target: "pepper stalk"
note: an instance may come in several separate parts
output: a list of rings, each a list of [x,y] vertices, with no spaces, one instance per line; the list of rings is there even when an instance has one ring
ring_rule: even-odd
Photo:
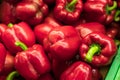
[[[85,57],[85,61],[90,62],[92,61],[93,57],[95,54],[99,54],[101,49],[100,45],[98,44],[91,44],[89,49]]]
[[[115,1],[113,1],[113,5],[111,6],[107,5],[106,8],[106,13],[109,14],[111,13],[111,11],[116,9],[117,7],[117,2]]]
[[[115,14],[114,19],[116,22],[120,21],[120,16],[119,18],[120,12],[120,10],[117,10]]]
[[[12,28],[13,26],[12,22],[11,24],[10,22],[8,25],[9,28]]]
[[[7,77],[6,80],[13,80],[14,78],[19,76],[19,73],[16,71],[11,72]]]
[[[21,49],[25,51],[26,50],[28,49],[26,45],[22,42],[18,41],[19,42],[15,42],[15,45],[20,47]]]
[[[73,0],[69,3],[67,3],[66,8],[67,11],[72,12],[74,11],[75,5],[77,2],[77,0]]]
[[[16,71],[11,72],[7,77],[6,80],[13,80],[14,78],[19,76],[19,73]],[[21,49],[25,51],[26,50],[28,49],[26,45],[22,42],[18,41],[19,42],[15,42],[15,45],[20,47]],[[10,25],[11,27],[11,24]]]

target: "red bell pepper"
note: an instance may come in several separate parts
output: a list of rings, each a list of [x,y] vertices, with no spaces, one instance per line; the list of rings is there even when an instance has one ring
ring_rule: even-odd
[[[81,44],[81,39],[78,34],[77,30],[72,26],[60,26],[62,27],[57,27],[52,29],[49,33],[47,37],[44,39],[43,44],[44,47],[46,51],[47,51],[55,58],[61,60],[69,60],[75,56],[79,48],[80,42]]]
[[[117,38],[118,35],[120,35],[120,31],[119,33],[120,28],[119,25],[120,27],[119,23],[113,22],[111,23],[107,26],[106,33],[108,36],[114,39]]]
[[[0,7],[0,21],[3,23],[7,24],[11,22],[11,23],[15,23],[18,22],[18,21],[15,14],[15,6],[14,5],[9,3],[5,1],[1,1],[3,2],[0,4],[1,9]]]
[[[1,36],[2,38],[2,33],[7,29],[7,25],[2,23],[0,25],[0,41],[2,41],[1,38],[2,40]]]
[[[80,46],[79,52],[81,59],[82,59],[87,62],[93,65],[93,66],[97,66],[97,67],[106,65],[111,64],[109,63],[113,60],[112,59],[115,55],[117,48],[117,47],[113,39],[102,33],[98,32],[93,32],[84,37]]]
[[[51,25],[55,27],[57,27],[62,25],[58,20],[54,18],[53,13],[52,11],[46,18],[45,18],[43,23],[46,23]]]
[[[36,25],[42,22],[44,18],[48,13],[49,9],[48,11],[48,6],[42,1],[44,0],[31,0],[33,1],[29,0],[27,1],[22,1],[17,4],[15,11],[17,18],[21,20],[25,21],[29,24],[34,26],[35,25]]]
[[[85,16],[81,16],[78,21],[77,21],[73,24],[71,25],[75,27],[76,27],[81,24],[87,23],[84,17]]]
[[[69,67],[67,67],[69,68],[65,70],[62,74],[60,78],[60,80],[92,80],[92,73],[91,75],[92,71],[91,66],[84,62],[78,61],[74,63]]]
[[[99,70],[99,69],[93,67],[92,70],[92,80],[104,80],[101,78],[103,78]]]
[[[58,60],[53,58],[51,63],[52,65],[52,69],[53,75],[56,80],[59,80],[61,74],[73,63],[71,60],[65,61]],[[64,66],[63,67],[63,65],[64,65]]]
[[[7,51],[3,44],[1,42],[0,45],[0,74],[3,69],[5,63],[5,59],[6,57]]]
[[[34,27],[34,31],[37,42],[40,42],[38,43],[43,44],[43,41],[46,36],[47,38],[48,33],[55,27],[51,25],[46,23],[41,23],[43,24],[39,24]]]
[[[93,22],[94,21],[99,22],[103,24],[108,24],[112,22],[113,20],[114,22],[114,17],[116,10],[117,6],[117,2],[116,1],[108,0],[88,0],[84,3],[84,7],[82,8],[84,8],[83,12],[84,14],[85,19],[86,17],[87,22]]]
[[[26,79],[31,80],[31,79],[35,79],[35,80],[43,74],[44,74],[50,71],[51,67],[50,63],[47,56],[44,51],[41,45],[37,44],[35,44],[31,47],[27,48],[26,45],[22,44],[24,43],[18,42],[17,41],[16,45],[21,47],[24,51],[18,52],[16,56],[15,57],[15,62],[14,60],[15,64],[13,65],[15,65],[15,69],[17,70],[20,75]]]
[[[105,26],[97,22],[88,22],[90,23],[85,23],[77,25],[75,28],[79,33],[80,37],[84,38],[85,36],[93,32],[100,32],[106,34]]]
[[[13,56],[8,52],[7,52],[5,60],[4,66],[1,72],[1,74],[6,75],[7,75],[14,70],[14,56]]]
[[[27,45],[28,47],[32,46],[35,42],[35,38],[34,33],[28,24],[24,22],[21,22],[17,24],[9,24],[7,28],[2,34],[2,41],[5,45],[7,47],[8,51],[10,51],[11,54],[15,55],[18,51],[22,51],[22,49],[21,48],[16,46],[15,43],[15,42],[20,41]]]
[[[117,47],[119,47],[120,43],[119,38],[120,40],[120,32],[119,31],[120,29],[119,25],[120,27],[119,23],[113,22],[109,24],[106,30],[106,32],[107,36],[108,36],[114,39],[115,42]]]
[[[56,3],[54,8],[54,12],[52,13],[54,13],[54,17],[60,21],[66,24],[71,24],[77,21],[79,18],[81,14],[83,6],[82,0],[56,0]]]

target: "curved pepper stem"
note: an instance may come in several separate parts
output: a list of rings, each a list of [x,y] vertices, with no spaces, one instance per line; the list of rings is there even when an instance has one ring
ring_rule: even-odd
[[[109,14],[111,13],[111,11],[117,8],[117,2],[115,1],[113,1],[113,6],[111,6],[107,5],[106,8],[106,13]]]
[[[94,55],[99,53],[101,49],[99,44],[92,44],[89,49],[85,57],[85,59],[87,62],[91,62],[93,58]]]
[[[15,42],[15,45],[20,47],[21,49],[25,51],[26,50],[28,49],[26,45],[22,42],[18,41],[19,42]]]
[[[115,14],[114,19],[116,22],[120,21],[120,16],[119,18],[120,14],[120,10],[117,10]]]
[[[67,3],[66,7],[67,11],[72,12],[74,9],[75,5],[77,2],[77,0],[73,0],[69,3]]]
[[[9,28],[12,28],[13,26],[12,22],[11,24],[10,22],[8,25]]]
[[[7,77],[6,80],[14,80],[14,78],[19,76],[19,73],[16,71],[11,72]]]

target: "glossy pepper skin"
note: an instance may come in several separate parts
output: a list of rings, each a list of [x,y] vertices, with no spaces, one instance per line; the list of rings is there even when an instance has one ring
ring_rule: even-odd
[[[60,80],[92,80],[92,73],[91,75],[92,71],[91,66],[84,62],[78,61],[74,63],[63,72],[60,78]]]
[[[7,51],[5,47],[1,42],[0,45],[0,74],[2,70],[3,70],[5,62],[6,54],[7,56]]]
[[[78,33],[73,26],[60,26],[62,27],[57,27],[51,30],[48,35],[44,40],[43,45],[46,51],[48,51],[52,56],[53,57],[55,58],[63,61],[64,60],[69,60],[74,57],[76,53],[78,50],[79,46],[81,42],[81,38],[79,37]]]
[[[2,41],[2,33],[7,29],[7,25],[3,23],[1,23],[0,26],[0,41]]]
[[[48,6],[41,0],[29,0],[27,1],[22,1],[17,4],[15,11],[17,18],[23,21],[25,21],[29,24],[33,26],[35,26],[37,24],[41,23],[43,20],[46,15],[47,17],[48,11],[49,13]]]
[[[43,23],[39,24],[34,27],[34,31],[37,42],[40,42],[38,43],[43,44],[43,41],[45,37],[47,37],[48,34],[53,28],[61,26],[61,24],[55,19],[51,13],[49,14],[51,15],[49,15],[45,18]]]
[[[0,7],[3,7],[1,8],[0,9],[0,21],[5,24],[7,24],[11,22],[11,23],[15,23],[18,22],[18,21],[15,14],[15,6],[14,5],[9,3],[5,1],[2,1],[1,5],[0,3]]]
[[[23,50],[25,51],[18,52],[16,56],[15,57],[15,62],[14,60],[15,64],[15,67],[19,74],[26,79],[29,80],[34,79],[32,80],[37,80],[41,75],[46,73],[50,71],[51,68],[50,63],[47,56],[44,51],[42,46],[38,44],[34,44],[33,46],[28,48],[24,47]],[[19,46],[20,45],[21,47],[21,42],[19,45],[19,41],[18,44],[15,44]]]
[[[81,14],[83,6],[82,0],[56,0],[56,3],[54,8],[54,12],[52,13],[54,13],[54,17],[61,22],[67,24],[71,24],[77,21],[79,18]]]
[[[90,22],[86,23],[83,23],[76,26],[75,28],[79,33],[80,37],[84,38],[85,36],[93,32],[100,32],[106,34],[105,26],[104,25],[97,22]]]
[[[107,65],[110,63],[116,52],[116,50],[117,48],[115,43],[113,39],[102,33],[98,32],[93,32],[84,37],[81,45],[80,46],[79,52],[81,59],[82,59],[87,62],[93,65],[94,66],[98,66],[96,67]]]
[[[0,75],[7,75],[14,70],[14,56],[13,56],[7,51],[4,64],[2,71],[1,70]]]
[[[32,46],[35,42],[35,38],[34,33],[30,27],[26,22],[21,22],[17,24],[9,24],[7,28],[8,29],[4,29],[6,30],[2,33],[2,41],[8,50],[11,54],[16,55],[16,54],[18,51],[22,51],[21,48],[16,46],[15,43],[18,41],[20,41],[27,45],[28,47]]]
[[[54,18],[53,13],[52,11],[47,17],[46,16],[43,23],[46,23],[51,25],[55,27],[61,26],[62,25],[58,20]]]
[[[47,38],[48,33],[55,27],[51,25],[46,23],[41,23],[43,24],[39,24],[34,27],[34,31],[37,42],[40,42],[38,43],[43,44],[43,41],[46,36]]]
[[[116,1],[108,0],[87,0],[84,4],[84,10],[83,8],[84,16],[88,22],[92,22],[93,21],[99,22],[103,24],[108,24],[114,20],[114,16],[116,11],[117,6],[117,2]]]

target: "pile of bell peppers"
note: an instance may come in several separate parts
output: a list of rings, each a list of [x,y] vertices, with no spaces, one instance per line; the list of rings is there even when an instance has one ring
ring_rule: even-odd
[[[0,80],[104,80],[105,75],[103,70],[103,72],[100,71],[104,66],[109,68],[115,56],[117,51],[120,44],[120,0],[1,0],[0,5]]]

